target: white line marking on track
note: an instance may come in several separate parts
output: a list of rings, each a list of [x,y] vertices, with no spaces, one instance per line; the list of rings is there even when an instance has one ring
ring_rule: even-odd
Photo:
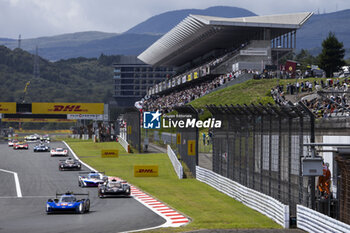
[[[16,172],[6,170],[2,169],[0,169],[0,171],[7,172],[5,173],[10,173],[14,175],[16,190],[18,199],[19,198],[23,197],[22,196],[21,188],[20,185],[18,175]]]

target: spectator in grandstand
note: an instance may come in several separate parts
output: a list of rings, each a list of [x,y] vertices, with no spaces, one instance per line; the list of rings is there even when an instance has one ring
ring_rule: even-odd
[[[327,117],[342,116],[348,116],[350,111],[349,106],[350,106],[348,97],[347,93],[349,81],[346,79],[342,81],[335,81],[334,83],[332,79],[328,79],[326,83],[323,83],[325,91],[329,93],[325,95],[328,98],[320,97],[309,100],[303,100],[304,104],[318,117],[329,118]],[[313,83],[316,83],[315,90],[319,91],[322,87],[322,81],[320,86],[317,81]]]
[[[148,111],[152,111],[161,110],[164,114],[172,111],[174,107],[182,106],[196,99],[209,93],[213,90],[236,78],[236,74],[231,72],[224,75],[219,76],[210,81],[204,82],[198,85],[189,87],[183,90],[173,92],[167,95],[160,96],[156,97],[154,96],[144,101],[142,106],[144,110]]]

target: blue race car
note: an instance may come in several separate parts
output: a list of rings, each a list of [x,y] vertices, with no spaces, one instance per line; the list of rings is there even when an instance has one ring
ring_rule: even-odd
[[[46,152],[50,151],[50,148],[44,144],[41,144],[34,146],[33,151],[36,152]]]
[[[90,194],[73,194],[73,192],[67,192],[64,194],[57,194],[56,192],[56,197],[54,200],[50,199],[47,202],[46,209],[46,213],[48,214],[53,213],[57,213],[68,212],[77,213],[81,214],[89,212],[90,206],[90,202],[89,198],[83,199],[77,199],[76,196],[87,196]]]

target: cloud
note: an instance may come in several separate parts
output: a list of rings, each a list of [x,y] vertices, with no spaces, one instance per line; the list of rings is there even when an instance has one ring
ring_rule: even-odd
[[[0,18],[0,37],[4,37],[17,38],[19,34],[22,34],[22,38],[26,38],[55,35],[59,34],[94,30],[96,31],[115,32],[119,33],[123,32],[155,15],[174,10],[194,8],[199,9],[203,9],[213,6],[232,6],[241,7],[260,15],[289,13],[293,12],[310,11],[330,12],[332,11],[350,8],[350,1],[346,0],[336,0],[331,2],[326,0],[296,0],[292,1],[270,0],[236,0],[232,1],[222,0],[138,0],[117,1],[113,0],[35,0],[0,0],[0,7],[1,11]]]

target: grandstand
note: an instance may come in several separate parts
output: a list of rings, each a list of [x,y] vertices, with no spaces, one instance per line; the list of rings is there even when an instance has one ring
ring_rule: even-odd
[[[311,17],[312,13],[299,13],[293,14],[236,18],[225,18],[190,15],[138,56],[141,61],[153,66],[176,67],[177,74],[149,88],[143,103],[143,110],[160,110],[165,113],[175,110],[180,114],[189,114],[193,118],[204,117],[204,111],[208,110],[213,118],[223,120],[223,127],[208,130],[212,152],[205,155],[205,150],[199,151],[200,144],[198,128],[186,128],[176,127],[176,134],[170,135],[181,143],[176,142],[176,151],[194,176],[200,177],[201,160],[209,163],[208,167],[213,172],[247,187],[273,198],[286,205],[282,207],[286,225],[293,225],[298,221],[297,226],[302,229],[312,229],[311,222],[318,226],[312,231],[334,231],[334,227],[343,225],[328,216],[350,224],[349,183],[347,178],[349,172],[349,151],[337,150],[349,144],[337,144],[343,141],[348,142],[348,118],[350,114],[349,80],[317,79],[304,79],[293,82],[286,80],[278,80],[276,85],[274,80],[263,80],[268,84],[276,104],[239,104],[232,100],[239,94],[231,92],[225,93],[227,98],[219,98],[220,92],[200,99],[202,105],[181,106],[195,99],[224,87],[248,80],[266,70],[279,72],[279,60],[294,50],[296,43],[296,31]],[[319,156],[323,156],[325,164],[321,168],[330,170],[332,175],[332,186],[334,197],[326,196],[316,190],[315,175],[304,174],[308,158],[314,159],[315,152],[319,164]],[[216,188],[221,191],[217,186],[224,187],[222,193],[232,193],[228,190],[236,184],[224,184],[219,178],[209,182]],[[263,196],[264,208],[251,196],[253,205],[259,205],[256,210],[276,208]],[[256,84],[254,91],[263,89],[260,80],[253,80],[244,84]],[[196,156],[190,156],[188,148],[192,148],[195,141]],[[166,140],[162,136],[159,140],[158,130],[154,141]],[[315,149],[317,139],[323,147]],[[325,149],[331,142],[334,147],[332,150]],[[350,227],[344,226],[348,230],[339,230],[339,232],[349,232]],[[141,127],[138,120],[136,125],[131,128]],[[296,104],[291,103],[291,99],[298,100]],[[303,220],[305,216],[309,216],[311,220]],[[240,195],[237,200],[243,200]],[[319,218],[323,221],[313,221]]]
[[[215,82],[219,79],[219,85],[214,85],[215,88],[206,88],[193,96],[188,97],[185,101],[208,93],[225,84],[225,86],[252,78],[266,69],[272,69],[277,70],[278,65],[281,58],[293,51],[296,45],[296,31],[311,17],[312,13],[301,13],[265,16],[258,16],[238,18],[227,18],[198,15],[190,15],[139,55],[138,58],[147,64],[154,66],[175,67],[177,74],[153,86],[148,89],[147,96],[156,101],[159,97],[163,97],[168,94],[188,90]],[[185,104],[182,102],[177,105]]]

